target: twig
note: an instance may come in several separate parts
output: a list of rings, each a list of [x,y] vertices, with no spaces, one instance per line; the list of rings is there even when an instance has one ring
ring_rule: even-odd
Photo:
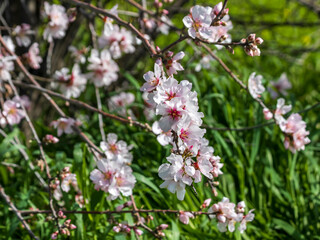
[[[46,173],[48,180],[48,185],[49,201],[49,205],[52,212],[52,214],[54,218],[59,231],[60,233],[60,226],[57,214],[54,208],[53,203],[52,193],[50,185],[52,178],[50,173],[50,169],[48,165],[43,147],[40,139],[29,116],[22,102],[18,92],[11,79],[8,79],[8,81],[16,97],[17,97],[21,107],[24,112],[25,116],[25,118],[38,145],[43,162],[44,160]]]
[[[9,197],[5,192],[4,189],[0,183],[0,193],[2,197],[16,215],[23,225],[28,232],[30,236],[34,239],[39,240],[39,238],[34,234],[30,228],[30,227],[27,223],[22,217],[20,212],[11,201]]]
[[[105,133],[103,127],[103,118],[102,120],[103,115],[99,113],[98,115],[99,125],[101,136],[103,141],[106,142],[106,138]],[[99,111],[102,111],[101,99],[99,89],[98,87],[95,87],[96,96],[97,102],[97,104]]]
[[[127,124],[131,124],[147,130],[147,131],[152,132],[152,131],[151,127],[147,124],[142,123],[117,116],[103,111],[91,106],[91,105],[85,103],[78,100],[66,98],[66,97],[60,94],[44,88],[28,84],[21,83],[19,82],[13,81],[15,85],[20,86],[26,88],[33,89],[59,98],[69,102],[69,103],[85,108],[90,111],[99,113],[105,117]]]

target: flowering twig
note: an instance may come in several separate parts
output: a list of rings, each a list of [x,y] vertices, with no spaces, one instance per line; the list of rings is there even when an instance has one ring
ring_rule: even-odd
[[[14,212],[25,228],[28,232],[30,236],[34,239],[39,240],[39,238],[34,234],[30,228],[30,227],[27,223],[22,217],[20,212],[11,201],[9,197],[5,192],[4,189],[0,183],[0,194],[1,196],[10,207],[13,212]]]
[[[147,130],[147,131],[152,132],[151,128],[148,124],[144,124],[133,120],[131,120],[124,118],[108,113],[107,113],[92,106],[86,103],[73,99],[69,99],[64,96],[60,94],[44,88],[28,84],[26,84],[14,81],[14,84],[18,86],[23,86],[21,87],[32,89],[51,95],[59,98],[69,102],[70,103],[87,109],[93,112],[97,112],[105,117],[119,121],[126,124],[131,124]]]

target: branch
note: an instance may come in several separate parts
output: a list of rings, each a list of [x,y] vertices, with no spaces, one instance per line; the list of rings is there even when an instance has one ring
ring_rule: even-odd
[[[114,19],[118,24],[127,28],[132,32],[140,39],[141,39],[144,44],[145,47],[148,51],[151,57],[156,57],[157,53],[150,43],[144,36],[141,32],[130,23],[123,20],[122,19],[106,10],[97,7],[91,4],[79,1],[80,0],[62,0],[65,2],[79,6],[90,10],[98,14],[101,14],[110,18]]]
[[[59,98],[69,102],[70,103],[81,107],[93,112],[99,113],[105,117],[121,122],[127,124],[134,125],[147,130],[147,131],[152,132],[152,130],[150,126],[146,123],[142,123],[124,118],[108,113],[107,113],[92,106],[86,103],[82,102],[78,100],[66,98],[66,97],[58,93],[48,90],[44,88],[28,84],[25,84],[20,82],[14,81],[14,84],[22,87],[32,89],[51,95]]]
[[[0,194],[1,196],[10,207],[13,212],[14,212],[25,228],[28,232],[30,236],[34,239],[39,240],[39,238],[34,234],[30,228],[30,227],[27,223],[22,217],[20,212],[11,201],[9,197],[5,192],[4,189],[0,183]]]

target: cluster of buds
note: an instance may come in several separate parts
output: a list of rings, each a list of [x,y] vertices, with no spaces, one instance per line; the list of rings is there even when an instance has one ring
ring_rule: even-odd
[[[250,56],[260,56],[260,50],[257,46],[263,43],[263,39],[259,37],[256,37],[256,34],[251,34],[246,38],[248,39],[243,39],[242,38],[241,43],[245,44],[244,47],[245,52]]]
[[[69,219],[65,221],[62,226],[60,230],[61,235],[71,236],[70,235],[70,230],[73,230],[77,228],[74,224],[71,224],[71,219]],[[57,239],[57,238],[59,234],[59,232],[57,231],[53,233],[52,232],[51,239]],[[63,213],[62,214],[63,216]]]
[[[117,233],[121,232],[126,234],[130,234],[132,229],[134,232],[137,236],[141,236],[143,233],[143,231],[139,229],[135,226],[130,226],[125,222],[121,223],[120,223],[113,227],[113,231],[117,232]]]
[[[54,144],[59,142],[59,139],[58,138],[53,136],[53,135],[47,134],[43,139],[43,141],[46,145],[50,144]]]
[[[163,237],[165,237],[165,233],[162,231],[168,228],[169,227],[168,224],[163,224],[159,225],[159,226],[155,228],[155,232],[158,236]]]

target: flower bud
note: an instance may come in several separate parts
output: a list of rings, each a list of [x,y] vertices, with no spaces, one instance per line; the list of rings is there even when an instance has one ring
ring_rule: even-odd
[[[209,199],[206,199],[202,205],[202,208],[205,208],[209,206],[211,202],[211,201],[210,197]]]
[[[220,210],[220,206],[217,204],[213,204],[212,208],[213,212],[218,212]]]
[[[255,43],[258,45],[259,45],[263,43],[263,39],[259,37],[255,39]]]
[[[263,110],[264,118],[267,120],[269,120],[273,118],[273,114],[271,112],[268,108],[264,108]]]
[[[247,39],[248,39],[249,42],[254,42],[255,40],[255,38],[256,34],[250,34]]]
[[[225,216],[221,214],[218,214],[217,217],[218,221],[222,223],[226,222],[226,220],[227,220]]]
[[[69,228],[72,230],[78,228],[73,224],[71,224]]]
[[[167,224],[161,224],[160,226],[159,224],[159,229],[164,230],[167,228],[168,228],[169,225]]]

